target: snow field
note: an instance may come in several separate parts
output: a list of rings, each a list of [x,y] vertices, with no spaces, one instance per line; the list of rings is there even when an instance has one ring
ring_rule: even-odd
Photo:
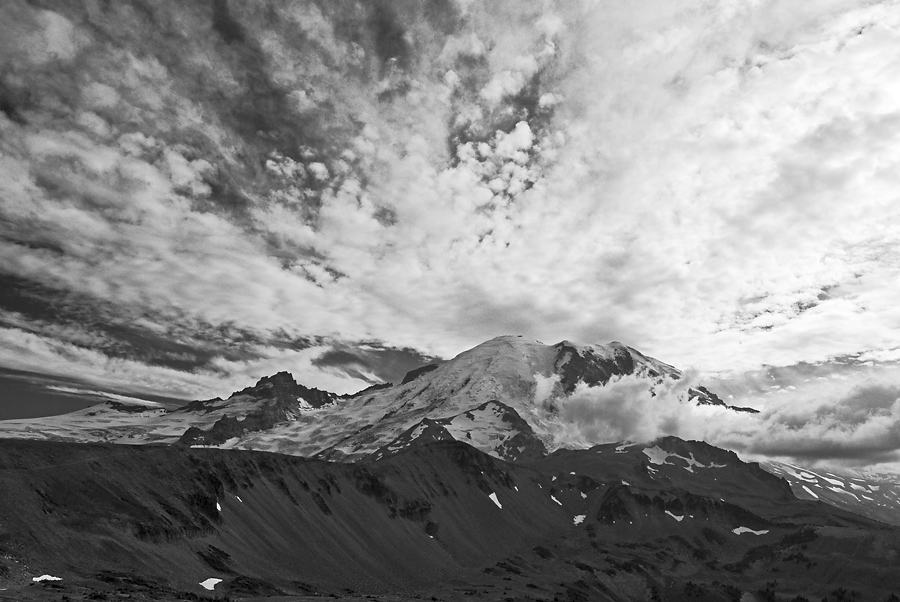
[[[199,583],[202,587],[210,591],[214,590],[215,585],[222,582],[222,580],[217,578],[209,578]]]

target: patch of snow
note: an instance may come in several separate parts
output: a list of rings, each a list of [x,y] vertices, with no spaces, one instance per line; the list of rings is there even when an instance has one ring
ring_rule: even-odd
[[[242,500],[239,496],[235,496],[236,499],[241,503],[243,503]]]
[[[216,578],[209,578],[204,581],[199,583],[202,587],[210,591],[213,591],[215,586],[223,580]]]
[[[497,506],[497,507],[502,509],[502,506],[497,497],[496,493],[492,492],[489,496],[489,497]]]
[[[802,487],[806,492],[814,497],[814,498],[819,499],[819,496],[811,490],[805,485],[802,485]]]
[[[223,511],[222,510],[222,508],[219,502],[217,500],[216,505],[216,507],[219,512]]]
[[[783,471],[797,479],[811,483],[817,482],[816,475],[809,473],[791,465],[783,465]]]
[[[673,518],[677,521],[680,522],[684,519],[684,515],[679,516],[674,514],[666,509],[665,513]]]
[[[669,453],[657,446],[650,448],[646,448],[642,451],[648,458],[651,463],[659,465],[665,464],[668,457]]]
[[[568,474],[572,475],[576,475],[576,474],[575,472],[571,472]]]
[[[829,478],[821,475],[818,475],[818,476],[832,485],[842,487],[846,486],[845,485],[841,480]]]
[[[581,515],[577,515],[573,517],[573,519],[574,525],[578,525],[584,522],[586,515],[582,514]]]
[[[670,464],[667,459],[671,457],[675,457],[685,461],[688,465],[683,468],[690,472],[694,472],[693,467],[706,468],[706,466],[698,461],[694,458],[693,452],[690,453],[690,458],[684,457],[678,454],[665,451],[658,446],[650,448],[646,448],[642,451],[648,458],[649,462],[659,465]]]
[[[45,574],[38,577],[33,577],[32,580],[33,582],[54,581],[60,581],[63,579],[47,574]]]
[[[676,457],[683,460],[687,463],[685,470],[693,473],[693,467],[706,468],[706,466],[698,461],[694,457],[693,452],[690,452],[690,458],[686,458],[677,454],[671,454],[671,456]]]
[[[858,501],[859,499],[856,495],[851,492],[845,490],[838,487],[828,487],[830,490],[835,492],[844,494],[853,497]]]
[[[587,499],[588,495],[583,492],[580,492],[582,499]]]
[[[769,532],[768,530],[760,530],[758,531],[750,529],[746,527],[741,526],[732,530],[733,533],[739,535],[745,533],[751,533],[755,535],[761,535],[765,534]]]
[[[515,484],[514,487],[515,491],[519,492],[517,491],[519,491],[517,486]]]
[[[858,485],[856,483],[850,482],[849,484],[851,488],[857,491],[860,491],[868,493],[869,491],[867,487]]]
[[[554,475],[551,479],[551,481],[556,481],[557,479],[556,475],[555,477]]]
[[[562,506],[561,502],[553,496],[551,494],[551,499],[559,505]]]
[[[626,453],[626,449],[635,445],[637,445],[637,443],[626,443],[624,444],[618,445],[615,449],[615,453]]]
[[[628,481],[622,480],[622,484],[626,486],[630,486],[630,483],[626,482]]]
[[[860,495],[865,499],[869,501],[874,501],[874,499],[870,497],[863,494]]]

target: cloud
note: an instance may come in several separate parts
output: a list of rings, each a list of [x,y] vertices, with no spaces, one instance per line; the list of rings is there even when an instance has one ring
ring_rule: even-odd
[[[339,344],[312,360],[312,364],[317,367],[336,370],[371,383],[380,383],[385,382],[399,384],[408,372],[424,365],[441,362],[440,358],[425,356],[412,349],[401,349],[387,348],[382,345],[369,342],[353,345]]]
[[[29,367],[74,374],[93,356],[92,382],[119,385],[129,373],[145,389],[166,375],[182,395],[218,386],[207,373],[227,373],[235,381],[277,361],[298,362],[310,377],[346,390],[393,371],[359,350],[364,341],[429,357],[448,357],[495,335],[522,332],[543,340],[624,341],[668,362],[725,379],[766,366],[821,364],[839,357],[897,359],[898,341],[898,165],[900,149],[893,134],[900,118],[898,14],[890,2],[661,2],[646,0],[636,4],[512,2],[448,4],[441,10],[378,11],[374,5],[288,3],[263,18],[251,5],[223,5],[217,14],[193,4],[158,3],[150,20],[122,4],[96,15],[74,4],[43,12],[15,1],[0,8],[0,197],[0,261],[4,274],[105,307],[105,321],[140,319],[191,347],[208,331],[245,332],[252,341],[241,353],[165,373],[135,355],[113,355],[117,339],[107,333],[94,342],[73,318],[52,331],[48,320],[20,311],[3,333],[6,348],[31,347]],[[312,362],[327,352],[359,356],[358,374],[340,384],[350,363]],[[315,340],[315,354],[285,344]],[[609,417],[620,431],[629,425],[625,414]]]
[[[104,353],[54,338],[13,328],[0,328],[0,339],[5,343],[0,349],[0,360],[7,369],[55,376],[70,379],[78,383],[134,395],[155,396],[186,400],[225,397],[262,377],[283,370],[291,372],[297,380],[309,386],[340,393],[353,393],[369,385],[365,380],[321,370],[313,365],[313,360],[330,349],[326,346],[315,346],[299,349],[258,346],[253,356],[245,359],[229,359],[219,356],[211,358],[207,367],[191,372],[163,365],[155,365],[127,357],[112,357]]]
[[[89,390],[72,387],[56,385],[47,386],[48,390],[74,395],[92,397],[107,400],[146,406],[153,408],[162,408],[163,404],[134,397],[101,391]]]
[[[889,470],[900,468],[900,384],[892,370],[856,372],[854,376],[809,378],[794,385],[771,385],[767,392],[737,400],[726,400],[731,403],[743,402],[762,411],[758,414],[742,413],[718,406],[698,405],[688,401],[687,389],[696,382],[696,374],[677,381],[665,380],[650,391],[642,379],[630,376],[614,379],[604,386],[590,387],[581,384],[570,396],[558,396],[543,404],[537,415],[552,446],[583,447],[616,441],[648,442],[665,435],[701,440],[736,451],[746,459],[778,458],[804,465],[845,466],[881,466]]]

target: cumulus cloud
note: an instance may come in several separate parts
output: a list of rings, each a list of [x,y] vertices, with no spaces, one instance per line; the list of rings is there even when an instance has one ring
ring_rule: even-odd
[[[696,374],[683,379],[662,381],[651,392],[643,379],[627,376],[612,380],[604,386],[590,387],[580,384],[571,395],[554,398],[551,404],[544,403],[537,415],[552,446],[583,447],[616,441],[649,442],[664,435],[674,435],[687,439],[703,440],[739,452],[746,460],[777,458],[806,465],[879,467],[894,471],[900,468],[900,382],[888,373],[867,374],[841,378],[817,377],[784,387],[777,385],[756,397],[745,397],[762,412],[755,414],[742,413],[721,406],[701,405],[689,401],[688,388],[695,383]]]
[[[634,441],[647,442],[666,434],[676,434],[682,431],[682,422],[696,417],[697,408],[685,404],[688,390],[687,379],[677,380],[665,380],[649,391],[645,378],[627,376],[610,381],[607,385],[599,387],[588,387],[582,383],[559,404],[558,416],[567,431],[573,431],[588,445],[613,441]]]

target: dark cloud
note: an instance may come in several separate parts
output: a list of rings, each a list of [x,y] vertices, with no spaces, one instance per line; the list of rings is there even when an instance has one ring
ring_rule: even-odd
[[[380,0],[371,3],[371,10],[368,22],[368,29],[372,32],[375,50],[384,67],[394,62],[401,68],[408,68],[411,60],[411,49],[405,37],[405,30],[399,20],[392,3]]]
[[[74,379],[52,377],[47,375],[0,368],[0,420],[28,418],[68,413],[113,399],[108,395],[121,395],[132,397],[131,393],[112,390],[98,393],[90,384]],[[141,395],[139,399],[159,403],[171,408],[183,406],[186,400],[155,395]]]
[[[355,345],[338,345],[312,361],[313,365],[325,368],[334,368],[345,372],[350,375],[372,383],[383,382],[400,383],[407,372],[425,365],[441,362],[441,358],[425,355],[413,349],[406,348],[400,349],[388,347],[376,342],[366,342]]]
[[[71,291],[50,288],[39,283],[0,272],[0,324],[39,334],[45,334],[87,349],[98,351],[111,358],[127,359],[185,372],[220,372],[215,360],[222,359],[232,362],[246,361],[262,357],[261,347],[296,350],[310,348],[315,342],[307,338],[291,336],[284,332],[260,333],[232,324],[213,325],[196,321],[185,315],[143,312],[131,313],[127,308]]]

